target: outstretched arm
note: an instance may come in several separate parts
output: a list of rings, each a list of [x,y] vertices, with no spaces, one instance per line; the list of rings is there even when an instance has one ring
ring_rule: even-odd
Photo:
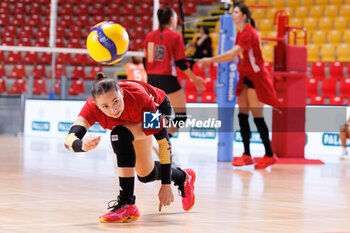
[[[72,126],[66,138],[65,144],[66,148],[74,152],[85,152],[93,149],[96,148],[100,141],[100,136],[92,135],[88,135],[83,139],[84,136],[89,128],[91,127],[87,120],[80,116],[79,116]]]
[[[238,45],[236,45],[231,49],[222,54],[215,56],[216,57],[206,58],[201,59],[198,61],[198,65],[203,69],[208,66],[212,63],[219,63],[231,61],[235,61],[235,57],[239,55],[239,54],[243,52],[243,48]]]

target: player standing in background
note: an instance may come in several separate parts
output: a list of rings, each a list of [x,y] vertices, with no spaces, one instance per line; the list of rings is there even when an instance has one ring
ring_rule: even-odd
[[[131,57],[131,62],[127,63],[125,67],[125,68],[127,75],[127,80],[131,80],[140,81],[147,83],[147,74],[144,68],[141,58],[134,56]]]
[[[254,120],[265,148],[265,156],[259,162],[255,164],[255,169],[263,169],[275,163],[276,157],[271,148],[268,129],[264,119],[263,112],[264,103],[276,107],[280,106],[273,84],[273,80],[264,66],[264,62],[261,49],[261,45],[259,35],[255,27],[255,23],[251,16],[249,8],[243,3],[239,2],[234,8],[232,14],[233,22],[239,30],[235,44],[232,49],[220,55],[210,58],[203,58],[197,62],[201,67],[205,67],[215,62],[219,63],[221,62],[234,61],[236,56],[239,56],[238,70],[239,74],[239,80],[236,89],[236,94],[238,97],[239,112],[238,116],[244,147],[244,152],[242,156],[234,159],[233,166],[254,165],[254,161],[250,153],[250,142],[251,132],[248,119],[250,110],[253,114]]]
[[[177,24],[177,16],[174,10],[168,7],[166,7],[158,10],[157,14],[159,22],[159,29],[153,31],[148,34],[143,42],[143,46],[145,51],[146,65],[146,69],[148,76],[148,83],[165,91],[170,100],[171,104],[174,108],[176,115],[173,121],[177,126],[179,122],[183,122],[187,120],[186,112],[186,99],[185,94],[177,78],[176,67],[180,68],[193,82],[199,90],[205,90],[204,80],[200,77],[196,76],[186,64],[186,59],[184,42],[181,34],[175,31]],[[172,136],[178,129],[177,127],[169,129],[169,135]]]

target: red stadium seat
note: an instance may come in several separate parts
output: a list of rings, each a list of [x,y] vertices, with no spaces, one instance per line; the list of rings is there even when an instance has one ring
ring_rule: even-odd
[[[216,80],[217,78],[218,64],[216,63],[212,63],[209,67],[209,76],[211,79]]]
[[[144,27],[140,26],[135,26],[137,27],[133,27],[133,31],[130,35],[130,38],[139,38],[144,39],[146,36],[146,32]]]
[[[0,94],[1,94],[7,91],[6,82],[3,78],[0,78]]]
[[[8,92],[10,94],[21,94],[27,92],[27,81],[24,79],[16,79],[12,86]]]
[[[43,52],[40,58],[39,57],[38,63],[43,64],[51,64],[52,60],[52,54],[50,53]]]
[[[81,40],[80,38],[72,37],[70,38],[69,39],[67,45],[68,48],[79,48],[83,47],[81,45]]]
[[[339,86],[340,92],[342,97],[350,98],[350,78],[342,78],[340,82],[340,88]]]
[[[79,5],[78,3],[76,10],[73,12],[76,14],[88,14],[89,12],[89,6],[87,4],[81,3]]]
[[[343,69],[344,65],[343,62],[331,62],[329,65],[329,72],[331,76],[332,77],[340,79],[341,78],[344,76]]]
[[[64,65],[60,64],[56,64],[55,67],[55,79],[61,79],[63,77],[67,77],[66,67]],[[50,71],[49,78],[52,78],[52,71]]]
[[[324,105],[325,101],[325,98],[322,96],[315,96],[311,97],[309,104],[310,105]]]
[[[0,79],[2,77],[6,77],[7,76],[6,73],[5,65],[3,64],[1,64],[0,67]]]
[[[56,36],[59,37],[65,37],[67,36],[65,27],[58,25],[57,24],[56,31]]]
[[[12,46],[10,45],[15,45],[15,42],[14,37],[10,36],[6,36],[8,37],[3,37],[2,40],[2,45],[8,45]]]
[[[27,78],[26,69],[25,71],[25,66],[21,64],[18,64],[14,66],[11,71],[10,75],[7,77],[12,78]]]
[[[99,72],[103,72],[103,67],[101,66],[95,66],[91,68],[90,73],[87,77],[86,75],[86,80],[95,80],[96,76],[97,73]]]
[[[344,98],[339,96],[333,96],[329,98],[328,106],[329,105],[334,105],[339,106],[344,105]]]
[[[66,3],[63,5],[62,6],[60,10],[58,10],[58,14],[61,15],[72,15],[73,13],[73,5],[70,3]]]
[[[48,37],[46,36],[37,36],[35,42],[34,41],[34,46],[41,47],[47,47],[49,46],[48,41]]]
[[[39,55],[38,57],[38,52],[26,52],[22,60],[23,63],[26,64],[30,64],[37,63],[39,59],[38,60]]]
[[[113,2],[114,3],[110,3],[108,7],[107,14],[110,17],[114,15],[119,15],[120,13],[120,4]],[[109,18],[109,20],[117,23],[121,21],[114,21],[110,19],[112,18]]]
[[[31,37],[29,36],[21,36],[18,41],[17,44],[17,46],[31,46]]]
[[[46,80],[44,79],[34,79],[33,84],[33,94],[35,95],[48,94],[48,92],[46,88]]]
[[[8,63],[15,64],[13,63],[18,63],[22,62],[21,52],[15,51],[10,51],[8,55],[8,57],[7,57],[5,62]]]
[[[87,54],[75,54],[71,61],[71,64],[75,65],[79,65],[86,64],[88,59]]]
[[[60,80],[56,80],[54,84],[54,91],[56,95],[60,95],[61,93],[61,84]]]
[[[85,84],[83,80],[73,80],[71,85],[68,91],[68,94],[71,95],[77,95],[81,93],[85,93]]]
[[[28,37],[32,37],[34,34],[33,27],[27,25],[23,25],[25,26],[22,26],[19,34],[20,37],[24,36]]]
[[[6,14],[2,13],[0,15],[0,26],[5,26],[9,24],[9,16],[6,12]]]
[[[13,18],[11,22],[12,25],[19,26],[26,25],[26,21],[25,20],[26,18],[24,14],[23,13],[23,12],[19,13],[16,13]]]
[[[11,14],[21,14],[25,13],[25,4],[19,1],[15,2],[15,3],[12,9]]]
[[[101,21],[106,21],[106,16],[102,15],[95,15],[92,20],[91,26],[92,25],[96,25],[98,23],[103,22]],[[97,12],[100,13],[102,12]]]
[[[66,46],[65,42],[65,38],[63,37],[56,37],[55,44],[55,46],[61,48],[65,48]]]
[[[105,12],[104,6],[105,5],[100,2],[96,2],[92,4],[92,11],[90,11],[90,14],[102,14],[100,13]],[[105,21],[107,20],[103,20],[101,21]]]
[[[185,81],[185,86],[184,84],[185,90],[185,92],[197,92],[197,89],[195,85],[190,78],[187,78]]]
[[[214,92],[208,91],[203,91],[201,95],[201,102],[204,103],[215,103],[216,101],[216,96]]]
[[[44,25],[43,25],[39,27],[35,35],[36,37],[40,37],[44,36],[49,37],[49,27],[48,27]]]
[[[79,15],[78,14],[77,19],[75,23],[76,26],[83,27],[88,27],[90,30],[90,27],[93,25],[90,25],[89,18],[89,16],[87,15]]]
[[[126,3],[124,3],[124,8],[122,12],[120,13],[122,14],[128,17],[128,16],[132,16],[136,15],[135,4],[128,2]],[[129,23],[128,25],[130,25]]]
[[[75,66],[72,72],[71,77],[72,80],[78,79],[83,78],[81,79],[86,79],[85,70],[86,69],[82,66]]]
[[[140,19],[140,24],[143,26],[148,26],[152,24],[152,20],[151,16],[147,15],[141,15],[139,21]]]
[[[9,25],[5,26],[3,34],[4,38],[6,36],[17,36],[17,27],[13,25]]]
[[[205,71],[200,68],[197,63],[194,63],[192,70],[194,74],[203,78],[207,78],[206,77]]]
[[[109,21],[111,21],[117,23],[121,23],[121,16],[119,15],[110,15],[109,17]]]
[[[76,25],[72,25],[70,28],[69,32],[68,33],[68,37],[74,37],[78,38],[82,36],[82,29],[81,27]]]
[[[211,77],[208,77],[203,80],[205,80],[205,84],[204,84],[206,88],[205,91],[214,92],[215,82],[215,80],[210,78]]]
[[[63,15],[62,14],[61,19],[58,24],[59,25],[66,27],[70,27],[74,21],[73,15]]]
[[[198,96],[198,92],[190,91],[189,91],[185,93],[186,95],[186,101],[189,102],[197,102]]]
[[[319,83],[318,79],[312,78],[308,78],[307,81],[307,96],[310,97],[316,96],[320,95],[318,93],[318,87]]]
[[[272,70],[272,62],[264,62],[264,66],[270,73]]]
[[[30,16],[27,22],[27,25],[31,26],[35,26],[35,27],[42,24],[41,17],[41,16],[37,14],[34,14],[30,15]]]
[[[127,27],[133,26],[134,25],[136,21],[136,17],[133,15],[128,15],[124,16],[124,18],[123,26],[125,25]]]
[[[2,62],[0,63],[5,62],[4,51],[0,51],[0,62]]]
[[[146,2],[142,2],[139,6],[139,14],[142,16],[151,16],[153,11],[153,4],[150,4]]]
[[[184,4],[183,11],[184,15],[187,16],[188,16],[196,12],[196,4],[192,2],[186,2],[188,3]]]
[[[337,90],[336,92],[337,83],[337,79],[333,78],[327,78],[323,79],[321,88],[322,92],[322,95],[325,97],[337,96]]]
[[[47,78],[46,73],[46,69],[44,65],[35,65],[32,72],[31,76],[35,79]]]
[[[31,3],[28,11],[26,12],[29,13],[30,15],[37,14],[41,14],[42,12],[41,8],[41,4],[37,3],[39,2],[34,2],[32,3]]]
[[[69,64],[71,61],[71,55],[67,53],[59,53],[57,59],[56,58],[56,63],[61,64]]]
[[[319,79],[323,79],[325,76],[325,63],[320,61],[316,62],[313,62],[311,66],[311,73],[313,78]]]

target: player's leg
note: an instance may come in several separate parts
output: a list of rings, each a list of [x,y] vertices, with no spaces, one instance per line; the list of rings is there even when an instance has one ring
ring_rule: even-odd
[[[119,183],[120,187],[119,194],[117,200],[111,201],[108,205],[108,209],[112,209],[109,212],[101,216],[100,217],[100,222],[115,223],[128,222],[137,220],[139,216],[139,211],[135,204],[134,187],[135,179],[134,174],[134,170],[136,161],[136,157],[135,150],[133,145],[133,141],[135,140],[134,134],[126,126],[120,125],[114,128],[111,133],[111,143],[115,154],[116,152],[119,177]],[[134,123],[131,128],[135,128]]]
[[[348,129],[347,125],[343,125],[341,128],[339,135],[340,141],[341,139],[342,152],[341,159],[347,159],[349,157],[347,152],[346,143],[347,138],[349,138],[350,134],[350,129]]]
[[[256,92],[254,88],[249,88],[248,91],[248,98],[250,110],[251,110],[254,118],[254,122],[257,128],[265,148],[265,155],[255,166],[256,169],[263,169],[275,163],[276,162],[276,158],[272,151],[269,137],[269,133],[268,128],[264,119],[263,110],[264,108],[264,104],[259,101]]]
[[[250,165],[254,163],[254,162],[250,154],[250,142],[251,132],[248,119],[249,115],[249,109],[248,94],[247,96],[248,91],[248,87],[245,83],[241,92],[238,98],[239,111],[238,118],[240,127],[240,131],[243,142],[244,148],[244,152],[241,157],[235,157],[233,162],[232,165],[235,166],[239,166]]]
[[[151,182],[157,180],[161,180],[161,165],[159,161],[153,161],[152,152],[153,136],[146,136],[140,140],[136,140],[133,142],[136,154],[136,166],[135,166],[139,181],[146,183]],[[193,207],[195,199],[193,190],[194,192],[195,172],[191,169],[183,169],[171,167],[171,179],[181,192],[183,208],[185,210],[189,210]],[[171,147],[170,145],[169,138],[167,138],[169,145],[168,149],[171,151]]]
[[[168,97],[172,106],[174,109],[176,116],[175,114],[175,119],[173,120],[177,126],[179,122],[185,122],[187,118],[186,111],[186,98],[185,93],[183,89],[181,89],[177,91],[172,93],[167,94]],[[170,127],[168,131],[169,135],[173,135],[178,131],[178,127]]]

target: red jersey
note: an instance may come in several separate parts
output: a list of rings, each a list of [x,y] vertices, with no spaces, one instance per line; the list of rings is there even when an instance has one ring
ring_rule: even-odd
[[[175,62],[182,59],[186,59],[184,42],[181,34],[171,29],[165,28],[161,33],[160,29],[150,32],[146,37],[143,43],[143,46],[146,52],[146,68],[147,74],[156,75],[171,75],[176,76],[176,69]],[[160,34],[163,36],[161,38]]]
[[[239,80],[236,89],[236,95],[239,96],[242,90],[243,86],[243,77],[246,77],[252,81],[254,85],[259,101],[264,103],[275,107],[279,107],[280,103],[277,98],[273,83],[273,79],[272,77],[264,66],[264,62],[261,47],[260,39],[258,33],[254,27],[249,24],[247,24],[243,30],[237,34],[236,41],[235,45],[237,45],[243,48],[243,54],[239,56],[238,68],[239,76]]]
[[[243,58],[241,55],[238,64],[238,71],[241,75],[246,76],[260,71],[264,64],[263,55],[262,56],[261,45],[259,35],[255,28],[249,24],[245,26],[242,32],[238,32],[235,45],[239,45],[243,50]]]
[[[98,122],[101,126],[103,128],[112,130],[115,126],[124,124],[128,122],[143,123],[143,111],[157,111],[157,106],[163,102],[166,96],[165,92],[157,88],[142,82],[136,81],[118,81],[119,87],[123,90],[124,110],[120,118],[113,118],[106,115],[95,105],[94,100],[92,96],[87,99],[84,106],[79,114],[81,116],[88,121],[91,126]],[[159,129],[154,130],[148,129],[144,130],[146,135],[153,134],[159,131]]]

